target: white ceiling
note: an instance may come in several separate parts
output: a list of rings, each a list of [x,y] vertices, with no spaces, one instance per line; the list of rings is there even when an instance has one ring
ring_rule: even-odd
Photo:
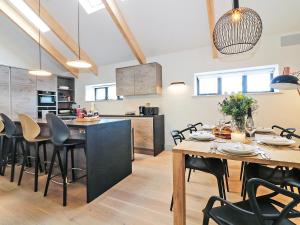
[[[116,0],[124,17],[139,43],[142,50],[147,57],[210,45],[207,14],[206,7],[206,0],[125,0],[127,1]],[[134,59],[134,57],[127,44],[105,9],[101,10],[89,15],[81,7],[81,45],[99,66]],[[262,18],[264,28],[263,35],[284,34],[300,31],[300,0],[240,0],[240,6],[249,7],[257,11]],[[77,0],[41,0],[42,4],[50,13],[65,29],[76,41],[77,39]],[[231,8],[231,0],[215,0],[216,19]],[[75,57],[60,41],[51,31],[45,34],[53,43],[58,48],[69,58]]]

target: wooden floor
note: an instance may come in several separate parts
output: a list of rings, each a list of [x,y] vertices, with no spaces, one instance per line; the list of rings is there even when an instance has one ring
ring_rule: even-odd
[[[100,225],[172,225],[172,214],[169,210],[169,204],[171,199],[172,189],[172,156],[171,152],[164,152],[155,158],[137,154],[134,164],[133,174],[121,182],[113,188],[89,204],[85,204],[85,187],[81,184],[74,184],[69,186],[68,201],[68,207],[62,207],[62,187],[51,182],[48,196],[44,199],[43,192],[45,180],[45,176],[40,177],[40,190],[37,194],[33,192],[33,175],[24,174],[22,186],[18,187],[15,183],[10,183],[8,179],[9,169],[6,177],[0,177],[0,225],[13,225],[18,224],[27,225],[31,224],[42,225],[51,225],[86,224],[91,225],[95,224]],[[213,176],[199,172],[192,173],[191,182],[187,184],[187,224],[190,225],[202,224],[202,211],[210,195],[217,195],[216,181]],[[238,176],[240,164],[235,162],[229,162],[230,170],[230,193],[227,194],[230,201],[235,201],[240,200],[240,184]]]

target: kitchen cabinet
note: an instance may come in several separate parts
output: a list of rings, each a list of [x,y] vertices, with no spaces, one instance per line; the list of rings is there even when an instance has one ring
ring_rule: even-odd
[[[0,112],[9,115],[10,111],[10,106],[9,83],[9,74],[10,72],[9,67],[4,66],[0,66],[0,88],[1,92],[0,99]]]
[[[146,95],[161,94],[162,84],[162,68],[160,64],[156,63],[148,63],[148,64],[119,68],[116,69],[116,87],[118,96],[131,96]]]
[[[57,76],[53,75],[52,76],[46,77],[38,77],[37,80],[37,90],[46,91],[57,92]]]
[[[28,70],[21,69],[17,68],[11,68],[11,115],[13,119],[17,119],[19,113],[24,113],[34,118],[37,118],[37,102],[36,81],[36,77],[28,74]]]

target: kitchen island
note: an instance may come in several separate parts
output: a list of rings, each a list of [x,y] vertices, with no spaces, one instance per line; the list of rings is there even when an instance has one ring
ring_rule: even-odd
[[[90,202],[122,180],[132,173],[131,148],[131,121],[127,119],[101,119],[100,121],[92,122],[78,122],[75,120],[64,122],[68,125],[71,134],[70,138],[83,139],[86,141],[86,157],[83,155],[75,155],[76,159],[76,164],[82,166],[86,169],[87,179],[86,177],[87,202]],[[50,133],[46,121],[38,121],[42,129],[42,134],[46,135]]]

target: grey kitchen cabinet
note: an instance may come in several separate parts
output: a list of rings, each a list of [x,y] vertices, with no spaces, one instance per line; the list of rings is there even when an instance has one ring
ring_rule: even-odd
[[[44,77],[37,77],[37,90],[46,91],[57,92],[57,76],[53,75],[52,76]]]
[[[34,118],[37,118],[37,104],[36,81],[36,77],[28,74],[28,70],[21,69],[17,68],[11,68],[11,105],[12,111],[11,115],[13,119],[17,119],[19,113],[25,113],[29,115]]]
[[[162,84],[162,68],[160,64],[156,63],[148,63],[148,64],[119,68],[116,69],[116,80],[117,96],[127,96],[146,95],[161,94]]]
[[[9,85],[9,71],[10,73],[9,67],[5,66],[0,66],[0,88],[1,92],[0,97],[0,113],[4,113],[7,115],[9,115],[10,111],[10,104]]]

